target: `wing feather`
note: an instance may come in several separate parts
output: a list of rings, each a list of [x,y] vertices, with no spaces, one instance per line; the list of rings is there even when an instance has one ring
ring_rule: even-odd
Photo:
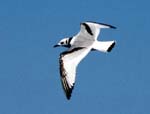
[[[74,87],[76,74],[76,68],[81,60],[90,52],[91,48],[92,47],[87,48],[79,47],[68,51],[66,51],[60,54],[59,62],[60,64],[60,70],[61,80],[62,86],[64,90],[66,96],[68,100],[70,99],[72,91]]]
[[[117,28],[113,26],[108,24],[100,23],[93,22],[87,21],[88,22],[81,23],[80,27],[81,25],[80,32],[79,31],[78,35],[84,37],[82,36],[87,36],[83,38],[87,39],[88,37],[88,40],[96,40],[99,34],[101,29],[104,28],[111,28],[115,29]]]

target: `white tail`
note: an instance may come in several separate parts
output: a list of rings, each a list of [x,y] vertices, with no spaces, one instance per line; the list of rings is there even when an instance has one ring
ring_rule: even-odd
[[[93,49],[96,50],[104,52],[110,52],[115,45],[115,41],[96,41],[93,45]]]

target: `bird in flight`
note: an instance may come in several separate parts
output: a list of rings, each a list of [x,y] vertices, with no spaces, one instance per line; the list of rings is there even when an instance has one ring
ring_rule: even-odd
[[[110,52],[115,45],[116,42],[114,41],[98,41],[97,39],[101,29],[104,28],[108,28],[117,29],[114,26],[102,23],[90,22],[89,21],[80,24],[80,30],[78,34],[72,37],[61,39],[58,44],[54,45],[54,47],[58,47],[61,46],[66,47],[69,49],[61,53],[59,58],[60,70],[61,81],[66,97],[69,100],[71,98],[71,94],[74,87],[76,74],[76,69],[81,60],[91,51],[96,50],[103,52]]]

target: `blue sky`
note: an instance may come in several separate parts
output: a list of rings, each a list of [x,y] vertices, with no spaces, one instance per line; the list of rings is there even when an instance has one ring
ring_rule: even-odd
[[[150,114],[150,75],[149,71],[150,65],[150,55],[149,51],[150,47],[149,43],[150,41],[149,29],[150,23],[150,8],[149,6],[150,2],[146,0],[128,0],[122,1],[118,0],[114,1],[102,0],[78,0],[72,1],[66,0],[62,1],[54,0],[1,0],[0,3],[0,114],[78,114],[89,114],[93,113],[104,114]],[[93,21],[111,24],[117,27],[117,30],[105,29],[101,33],[99,39],[104,40],[116,40],[117,44],[111,53],[106,54],[97,52],[92,52],[82,61],[77,70],[77,78],[75,87],[70,101],[67,101],[63,92],[60,81],[58,58],[60,53],[66,49],[64,48],[53,49],[53,45],[59,41],[60,39],[74,35],[80,30],[80,22]]]

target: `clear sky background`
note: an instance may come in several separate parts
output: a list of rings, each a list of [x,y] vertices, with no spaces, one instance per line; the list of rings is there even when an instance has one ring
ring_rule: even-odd
[[[113,1],[107,0],[66,0],[62,1],[58,0],[1,0],[0,3],[0,114],[150,114],[150,32],[150,9],[148,0],[117,0]],[[106,54],[98,52],[91,52],[80,64],[77,70],[77,78],[75,87],[70,101],[67,101],[63,92],[60,81],[58,57],[60,53],[67,49],[63,48],[58,48],[54,49],[53,45],[57,43],[60,39],[74,35],[80,30],[80,23],[85,21],[95,21],[110,24],[117,27],[117,30],[109,29],[103,29],[98,40],[116,40],[117,44],[111,53]]]

